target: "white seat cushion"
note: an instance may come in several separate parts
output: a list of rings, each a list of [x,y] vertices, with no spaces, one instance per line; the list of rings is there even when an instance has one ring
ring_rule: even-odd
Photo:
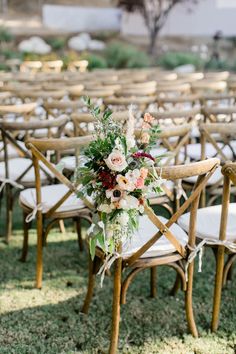
[[[32,160],[25,158],[13,158],[8,161],[9,173],[9,179],[16,181],[18,177],[20,177],[25,170],[32,164]],[[27,183],[34,182],[35,180],[35,176],[34,167],[32,166],[28,172],[26,174],[19,182],[20,183]],[[0,162],[0,179],[5,179],[5,162]],[[41,181],[44,182],[48,180],[48,177],[41,169],[40,172]],[[43,167],[49,174],[49,175],[53,176],[53,175],[44,165]]]
[[[154,158],[158,157],[157,158],[162,155],[167,155],[162,157],[158,165],[160,166],[165,165],[165,164],[171,155],[171,152],[170,152],[166,149],[162,147],[156,147],[152,149],[151,149],[150,153]],[[184,152],[180,152],[178,157],[179,159],[179,164],[184,163],[185,159],[185,155]],[[170,160],[169,165],[174,164],[174,157]]]
[[[60,165],[65,169],[69,171],[75,171],[76,165],[76,157],[74,156],[66,156],[61,159],[58,165]],[[82,167],[85,163],[86,162],[86,158],[83,158],[83,156],[79,156],[79,158],[78,165]]]
[[[216,169],[216,170],[208,181],[207,184],[207,186],[211,186],[221,181],[221,185],[223,182],[223,176],[221,172],[221,167],[220,167]],[[184,181],[190,183],[195,184],[198,178],[198,176],[193,176],[191,177],[185,178]]]
[[[197,213],[197,217],[196,236],[202,239],[206,238],[217,239],[219,238],[220,221],[221,217],[221,213],[222,205],[215,205],[217,206],[212,206],[204,208],[199,209]],[[228,220],[227,227],[227,239],[232,241],[236,241],[236,203],[231,203],[229,206]],[[190,213],[186,213],[179,218],[178,223],[187,233],[189,229],[189,225]]]
[[[139,216],[139,227],[130,240],[123,242],[122,249],[123,247],[122,253],[122,257],[126,258],[132,255],[158,232],[158,228],[151,222],[147,215]],[[147,258],[160,256],[175,252],[177,251],[174,246],[168,240],[164,235],[158,241],[143,254],[141,258]],[[182,228],[176,224],[173,224],[170,228],[171,231],[176,238],[184,247],[188,241],[188,236]],[[163,216],[158,218],[164,223],[168,222]]]
[[[8,158],[12,158],[19,157],[19,152],[16,148],[16,147],[10,144],[7,144],[7,150]],[[4,158],[4,149],[3,142],[0,142],[0,160],[3,160]],[[24,142],[20,141],[17,142],[22,149],[26,151],[27,150],[25,146]]]
[[[45,213],[53,206],[67,193],[69,189],[65,185],[61,184],[56,184],[58,185],[53,185],[45,186],[41,188],[42,198],[42,213]],[[74,193],[67,198],[64,202],[56,211],[59,212],[63,212],[81,209],[85,207],[85,205],[81,199],[79,199]],[[30,188],[26,189],[20,193],[19,199],[22,204],[32,209],[36,207],[36,188]]]
[[[188,156],[192,159],[198,161],[201,159],[201,144],[199,143],[195,143],[187,145],[187,156]],[[213,145],[209,143],[206,143],[206,148],[205,152],[206,158],[210,158],[216,156],[217,154],[217,152]],[[228,159],[232,159],[233,155],[231,149],[227,146],[225,146],[222,151],[226,156]],[[222,143],[218,143],[219,148],[223,147],[223,144]],[[183,147],[181,151],[184,152],[184,151]]]

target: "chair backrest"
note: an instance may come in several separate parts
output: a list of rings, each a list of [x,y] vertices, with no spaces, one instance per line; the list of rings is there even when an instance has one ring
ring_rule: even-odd
[[[194,108],[192,109],[176,110],[171,110],[162,112],[158,112],[152,111],[150,113],[157,121],[160,124],[166,125],[173,124],[171,125],[176,124],[176,125],[185,123],[189,123],[189,122],[194,120],[195,122],[197,119],[197,117],[199,117],[201,112],[199,108]]]
[[[199,126],[201,137],[201,159],[206,159],[206,143],[210,143],[212,147],[216,150],[216,154],[222,162],[225,162],[232,159],[235,160],[236,158],[236,145],[235,141],[236,131],[236,123],[204,123]]]
[[[22,146],[17,138],[19,134],[24,137],[24,141],[25,140],[32,136],[36,130],[41,129],[48,129],[48,136],[51,136],[51,129],[56,128],[57,130],[56,136],[60,137],[63,130],[65,126],[68,121],[68,117],[63,117],[53,120],[36,120],[25,122],[16,122],[0,121],[0,130],[2,135],[3,141],[4,156],[5,168],[5,178],[9,180],[9,170],[8,163],[9,165],[8,150],[8,144],[11,144],[19,154],[19,156],[27,158],[32,159],[32,155],[25,149]],[[22,173],[18,178],[16,182],[20,183],[23,178],[31,168],[33,164],[31,164]],[[49,178],[48,172],[44,171]]]
[[[222,194],[222,202],[221,217],[219,235],[219,240],[223,241],[226,240],[227,236],[227,229],[228,215],[230,199],[231,185],[231,181],[236,187],[236,163],[228,162],[222,167],[222,171],[221,171],[224,177],[223,191]]]
[[[209,179],[219,165],[219,160],[215,158],[186,165],[170,166],[156,169],[159,176],[160,176],[164,179],[171,180],[176,180],[194,176],[198,176],[197,181],[189,197],[170,218],[165,224],[160,219],[149,206],[145,205],[145,212],[154,225],[156,225],[159,230],[156,234],[132,255],[127,259],[125,259],[125,265],[130,266],[136,262],[148,249],[164,235],[175,248],[177,253],[184,258],[187,254],[186,250],[178,240],[170,229],[171,225],[177,222],[180,216],[190,207],[190,217],[189,238],[188,243],[190,247],[194,247],[195,243],[195,237],[196,217],[200,196]]]
[[[54,205],[48,211],[45,215],[46,217],[50,217],[69,197],[72,193],[77,193],[78,189],[79,181],[73,182],[68,179],[61,171],[44,156],[49,151],[53,151],[59,156],[63,151],[74,150],[76,155],[76,152],[87,145],[92,141],[93,137],[91,136],[84,137],[65,138],[59,139],[30,139],[26,142],[26,146],[32,153],[35,172],[36,192],[36,201],[38,206],[41,202],[41,182],[39,172],[40,164],[47,168],[54,175],[57,180],[63,184],[68,187],[68,192]],[[83,200],[88,207],[92,208],[93,206],[90,201],[85,198]],[[37,213],[41,214],[40,209]]]
[[[235,105],[230,105],[232,106],[218,107],[211,107],[203,106],[202,109],[202,113],[204,116],[204,121],[207,122],[207,121],[214,122],[231,122],[236,120],[236,109]]]

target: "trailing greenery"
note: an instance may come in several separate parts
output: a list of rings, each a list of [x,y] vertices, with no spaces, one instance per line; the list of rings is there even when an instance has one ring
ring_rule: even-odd
[[[112,42],[112,43],[108,45],[107,49],[105,51],[105,57],[107,61],[108,65],[108,67],[120,69],[121,68],[141,68],[150,66],[150,59],[147,55],[147,54],[137,49],[136,47],[129,45],[124,44],[120,42]]]
[[[157,64],[165,68],[170,70],[182,65],[190,64],[194,65],[197,69],[202,69],[204,65],[204,62],[197,54],[185,52],[169,52],[164,54],[158,59]]]
[[[205,69],[208,70],[235,70],[236,68],[228,63],[226,60],[223,60],[219,59],[219,60],[212,58],[205,64]]]

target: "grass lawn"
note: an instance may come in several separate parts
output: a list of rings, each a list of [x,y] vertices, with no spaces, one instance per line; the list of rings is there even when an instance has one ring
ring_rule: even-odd
[[[88,316],[79,312],[86,292],[88,254],[79,252],[75,233],[71,231],[65,237],[56,229],[50,233],[48,245],[45,249],[44,256],[44,275],[43,290],[34,290],[36,238],[35,230],[31,231],[29,255],[28,260],[24,265],[18,261],[21,249],[22,235],[19,210],[16,212],[15,223],[15,234],[9,247],[0,240],[0,308],[1,312],[0,323],[0,354],[47,354],[106,353],[109,343],[109,334],[111,314],[111,305],[112,279],[106,276],[102,290],[98,278],[96,292]],[[119,349],[120,353],[155,354],[232,354],[236,352],[236,282],[229,283],[223,293],[222,308],[220,323],[220,328],[217,334],[211,334],[209,330],[211,315],[212,298],[214,275],[214,259],[211,251],[207,250],[203,258],[203,273],[195,273],[194,304],[196,319],[200,335],[199,339],[194,339],[187,332],[184,308],[184,297],[181,290],[175,298],[168,295],[176,276],[172,269],[165,267],[158,267],[158,297],[152,300],[149,296],[149,274],[147,270],[138,275],[128,291],[127,304],[121,307],[121,315]],[[3,228],[0,224],[0,234]]]

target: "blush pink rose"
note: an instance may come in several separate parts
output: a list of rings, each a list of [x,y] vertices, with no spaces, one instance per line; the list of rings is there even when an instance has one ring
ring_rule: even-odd
[[[118,150],[113,150],[113,152],[109,155],[107,159],[105,159],[105,162],[108,168],[114,171],[120,172],[122,171],[128,166],[124,155]]]
[[[137,187],[135,188],[142,189],[144,186],[144,179],[141,177],[139,177],[136,182],[135,186]]]

